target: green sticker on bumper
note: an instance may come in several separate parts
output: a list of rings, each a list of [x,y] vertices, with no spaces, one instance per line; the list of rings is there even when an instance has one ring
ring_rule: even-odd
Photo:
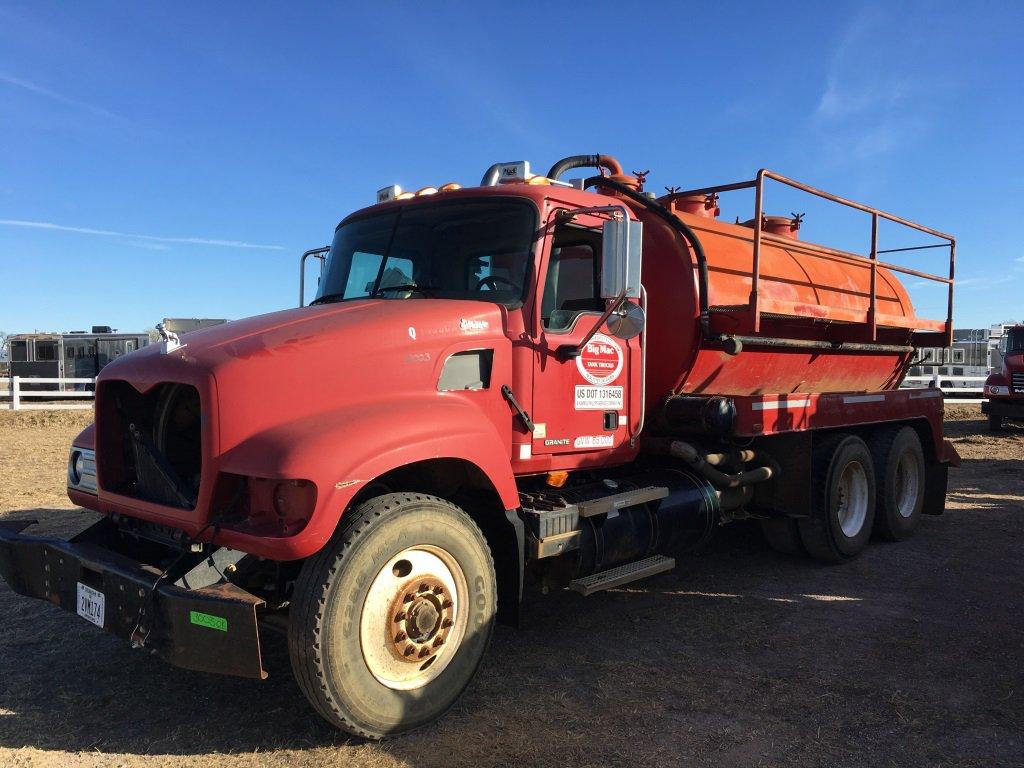
[[[228,623],[226,618],[216,616],[196,611],[190,611],[190,623],[223,632],[228,632]]]

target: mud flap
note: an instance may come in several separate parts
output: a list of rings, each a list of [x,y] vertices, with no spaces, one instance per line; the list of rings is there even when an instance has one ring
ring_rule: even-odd
[[[949,464],[945,462],[933,462],[927,462],[925,482],[925,496],[922,509],[922,514],[939,515],[944,513],[947,489]]]

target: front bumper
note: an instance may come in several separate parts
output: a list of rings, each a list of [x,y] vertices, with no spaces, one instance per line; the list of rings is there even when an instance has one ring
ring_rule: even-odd
[[[1024,420],[1024,399],[1017,399],[1003,400],[990,398],[987,402],[982,402],[982,414],[1004,417],[1019,420]]]
[[[100,619],[103,630],[132,642],[133,647],[146,647],[173,665],[187,669],[261,679],[267,676],[262,666],[256,612],[265,602],[225,580],[196,590],[158,579],[160,571],[108,548],[115,540],[112,523],[104,519],[70,541],[21,534],[31,522],[0,522],[0,575],[16,593],[48,601],[75,614],[78,610],[80,584],[103,594],[105,606]]]

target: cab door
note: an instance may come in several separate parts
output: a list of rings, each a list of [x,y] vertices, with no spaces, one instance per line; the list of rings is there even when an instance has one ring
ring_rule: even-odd
[[[642,336],[626,340],[614,337],[605,322],[581,349],[579,345],[591,334],[607,306],[601,287],[603,236],[600,218],[579,216],[570,223],[558,223],[554,228],[541,291],[540,332],[534,376],[532,416],[536,426],[531,447],[533,455],[566,455],[566,462],[556,462],[551,466],[567,466],[587,457],[620,448],[638,433],[642,409]]]

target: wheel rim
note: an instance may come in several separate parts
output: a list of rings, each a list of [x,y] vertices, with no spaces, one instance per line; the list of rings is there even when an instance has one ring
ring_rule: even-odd
[[[897,465],[896,478],[896,505],[899,515],[904,518],[910,518],[916,508],[920,487],[920,468],[917,455],[907,450],[900,457]]]
[[[839,480],[838,489],[838,506],[837,513],[841,529],[847,537],[853,538],[862,530],[867,516],[869,488],[866,470],[859,461],[851,461],[844,467]]]
[[[468,612],[468,588],[464,572],[449,552],[431,545],[419,545],[404,550],[393,556],[378,573],[368,590],[360,619],[360,644],[366,666],[378,681],[392,689],[409,690],[422,687],[439,675],[455,656],[465,634]]]

